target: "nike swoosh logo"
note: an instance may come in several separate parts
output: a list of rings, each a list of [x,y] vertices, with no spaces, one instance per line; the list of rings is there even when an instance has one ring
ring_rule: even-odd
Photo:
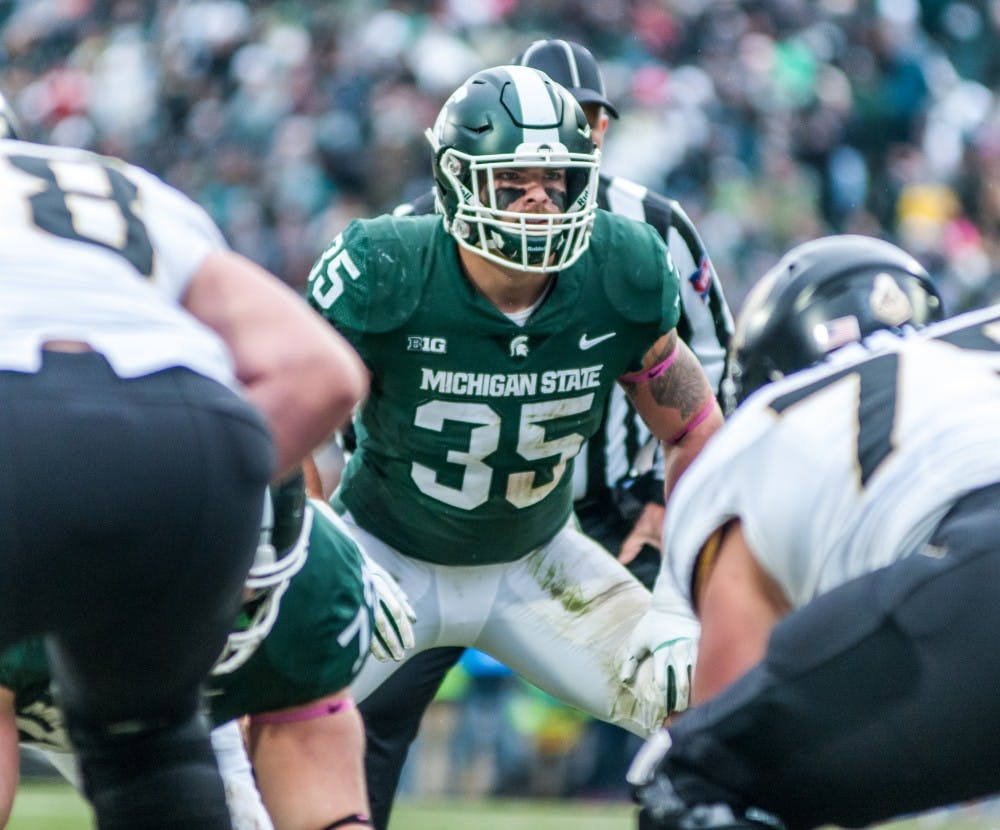
[[[615,336],[617,332],[611,332],[588,340],[586,333],[581,335],[578,345],[581,350],[587,350],[604,341]]]

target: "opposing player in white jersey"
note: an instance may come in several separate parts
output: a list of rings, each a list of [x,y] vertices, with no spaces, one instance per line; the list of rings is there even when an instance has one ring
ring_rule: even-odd
[[[290,467],[338,426],[368,387],[359,358],[280,281],[229,250],[204,211],[144,170],[81,151],[3,139],[0,149],[0,516],[0,649],[28,636],[43,635],[73,744],[79,753],[84,788],[101,829],[212,830],[231,827],[223,790],[199,707],[199,687],[227,638],[256,545],[265,486],[276,473]],[[15,781],[3,757],[0,781]]]
[[[695,711],[645,746],[630,775],[644,804],[642,828],[682,828],[700,814],[705,828],[755,827],[772,822],[758,807],[796,830],[827,824],[857,826],[1000,789],[1000,707],[996,700],[1000,671],[995,645],[1000,555],[1000,382],[990,362],[932,336],[893,337],[938,316],[939,300],[924,270],[889,243],[846,235],[809,242],[792,251],[754,288],[736,324],[731,392],[741,405],[674,492],[664,530],[670,554],[654,593],[654,609],[681,592],[696,609],[703,628],[694,682]]]

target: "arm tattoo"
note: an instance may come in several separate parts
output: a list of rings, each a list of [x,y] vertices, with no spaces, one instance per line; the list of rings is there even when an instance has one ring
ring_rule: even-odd
[[[648,379],[648,387],[655,402],[660,406],[679,410],[684,421],[704,409],[707,385],[701,365],[687,347],[682,350],[675,330],[668,336],[659,350],[653,357],[647,369],[670,361],[665,371],[654,374]],[[641,372],[630,376],[622,376],[618,379],[626,394],[634,402],[640,383],[647,383],[646,379],[634,380]]]
[[[648,366],[643,362],[643,369],[638,372],[618,376],[618,381],[627,396],[634,402],[635,395],[640,384],[652,379],[655,375],[646,373],[653,373],[659,367],[665,364],[672,363],[676,356],[675,353],[678,347],[678,337],[675,330],[670,332],[664,347],[658,352]]]
[[[650,390],[658,405],[679,409],[682,419],[686,420],[695,414],[705,405],[706,382],[701,366],[689,351],[684,350],[666,373],[650,382]]]

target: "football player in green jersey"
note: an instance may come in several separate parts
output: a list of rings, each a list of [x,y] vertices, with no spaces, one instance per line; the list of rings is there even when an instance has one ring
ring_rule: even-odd
[[[645,735],[670,713],[685,708],[697,625],[688,611],[663,638],[663,650],[672,653],[670,693],[657,695],[647,659],[628,682],[619,680],[620,649],[649,603],[649,594],[625,568],[573,525],[571,483],[573,458],[601,422],[602,407],[616,379],[654,432],[666,445],[668,488],[723,420],[712,390],[697,360],[677,337],[678,279],[665,245],[651,226],[595,208],[598,154],[582,109],[565,89],[529,67],[505,66],[476,73],[449,98],[430,133],[439,215],[357,219],[328,247],[309,276],[308,299],[359,350],[372,376],[372,393],[355,417],[357,445],[332,500],[363,548],[395,577],[416,607],[416,650],[442,645],[473,645],[502,661],[537,686],[596,717]],[[374,690],[399,664],[368,662],[351,688],[358,699]]]
[[[411,641],[411,610],[399,589],[377,565],[366,560],[340,520],[324,502],[306,499],[302,476],[294,476],[271,488],[264,512],[260,544],[246,584],[247,598],[237,624],[205,687],[206,708],[213,725],[213,743],[226,788],[227,800],[236,830],[265,830],[310,827],[367,827],[368,813],[362,763],[363,729],[347,688],[371,650],[380,657],[399,652]],[[51,678],[41,637],[21,642],[0,655],[0,824],[12,804],[17,777],[17,741],[43,748],[60,771],[77,784],[72,751],[50,683]],[[249,715],[246,730],[254,775],[270,817],[264,814],[239,737],[229,725],[242,715]]]

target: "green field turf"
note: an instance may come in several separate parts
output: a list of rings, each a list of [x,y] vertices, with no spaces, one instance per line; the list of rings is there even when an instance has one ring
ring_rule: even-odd
[[[435,801],[425,803],[401,801],[394,812],[391,830],[468,830],[471,826],[479,830],[630,830],[634,829],[633,808],[626,804],[604,805],[502,801],[485,803]],[[12,817],[6,830],[86,830],[90,827],[89,810],[77,793],[65,784],[23,784],[18,792]]]
[[[438,800],[425,802],[402,800],[397,804],[390,830],[553,830],[634,830],[634,808],[627,804],[603,804],[572,802],[510,801],[472,802]],[[56,783],[30,783],[20,786],[8,830],[88,830],[91,826],[89,810],[78,794],[67,785]],[[905,821],[883,826],[886,830],[994,830],[1000,825],[996,814],[978,816],[973,813],[939,814],[918,820]]]

